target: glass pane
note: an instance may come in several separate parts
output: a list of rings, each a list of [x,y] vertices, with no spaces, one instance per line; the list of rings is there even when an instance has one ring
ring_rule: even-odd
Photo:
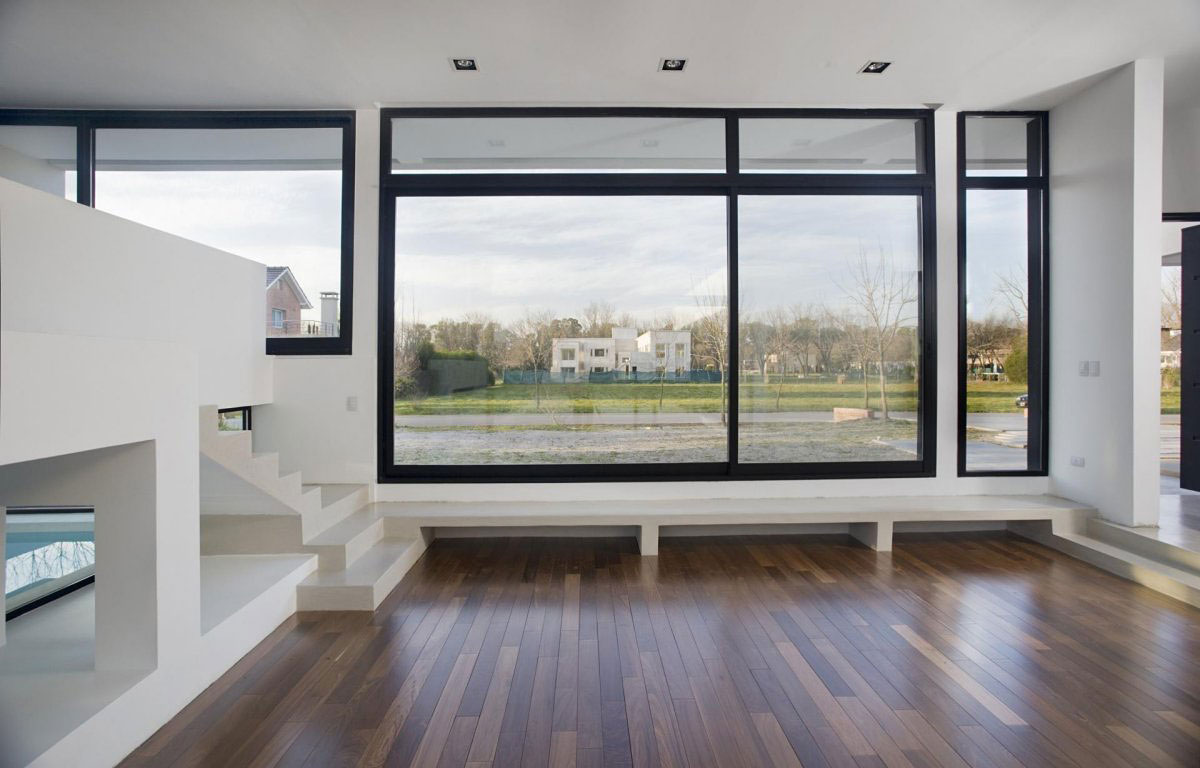
[[[494,118],[397,118],[392,120],[392,171],[401,173],[466,172],[475,173],[626,172],[721,172],[725,171],[724,121],[720,119],[672,118],[498,117]]]
[[[77,197],[76,174],[76,137],[75,128],[70,126],[46,126],[0,125],[0,176],[73,201]]]
[[[743,172],[912,174],[924,170],[918,147],[920,138],[919,121],[912,119],[830,119],[748,118],[739,120],[740,168]]]
[[[267,297],[264,333],[273,337],[338,336],[340,332],[339,294],[341,281],[342,131],[337,128],[295,129],[109,129],[96,131],[95,201],[97,208],[267,265],[264,289]]]
[[[725,378],[727,360],[726,259],[726,200],[722,197],[579,197],[403,198],[396,199],[394,448],[396,464],[585,464],[715,462],[726,461]]]
[[[739,198],[739,463],[914,461],[921,457],[917,426],[919,353],[918,319],[921,259],[919,198],[905,196],[743,196]]]
[[[1037,167],[1040,162],[1040,121],[1035,117],[967,117],[965,121],[965,141],[966,175],[971,176],[1018,176],[1041,175]]]
[[[247,418],[249,413],[248,409],[235,409],[237,410],[218,411],[218,431],[243,431],[248,429]]]
[[[966,468],[971,471],[1024,470],[1028,467],[1028,222],[1027,216],[1028,192],[1024,190],[968,190],[966,196],[966,241],[967,389]]]
[[[10,611],[51,594],[94,574],[95,554],[94,529],[94,514],[90,511],[64,511],[47,509],[43,512],[8,512],[5,519],[5,586],[6,610]]]

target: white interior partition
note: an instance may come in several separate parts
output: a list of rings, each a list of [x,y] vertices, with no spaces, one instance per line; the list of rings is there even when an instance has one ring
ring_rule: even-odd
[[[272,372],[262,333],[265,275],[261,265],[0,179],[0,505],[84,505],[96,508],[96,583],[12,621],[0,654],[0,764],[75,765],[116,763],[296,609],[295,581],[268,589],[207,634],[201,634],[202,592],[199,522],[198,414],[202,403],[245,405],[269,400]]]
[[[1158,519],[1160,248],[1162,182],[1163,61],[1140,60],[1127,65],[1051,111],[1050,118],[1050,348],[1052,352],[1050,399],[1050,467],[1054,493],[1093,504],[1104,518],[1128,525],[1154,525]]]
[[[8,331],[166,341],[187,345],[199,354],[199,395],[202,402],[228,407],[263,403],[271,400],[271,359],[266,357],[262,320],[265,310],[265,268],[260,264],[58,198],[0,178],[0,214],[3,218],[0,296],[0,327]],[[247,312],[256,311],[252,327],[247,327]]]

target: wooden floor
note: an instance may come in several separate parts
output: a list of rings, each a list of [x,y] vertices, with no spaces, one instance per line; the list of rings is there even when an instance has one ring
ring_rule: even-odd
[[[877,554],[841,539],[788,537],[662,539],[659,558],[640,558],[631,539],[438,540],[376,614],[302,614],[290,620],[135,752],[124,764],[134,766],[570,766],[1103,766],[1200,766],[1200,612],[1035,544],[998,534],[898,537],[895,553]]]

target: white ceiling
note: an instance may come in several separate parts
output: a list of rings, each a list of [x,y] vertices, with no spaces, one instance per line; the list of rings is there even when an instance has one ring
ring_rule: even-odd
[[[364,107],[376,104],[532,104],[898,106],[944,103],[957,108],[1050,107],[1091,78],[1138,57],[1166,57],[1168,103],[1200,106],[1200,0],[565,0],[107,0],[0,0],[0,106],[277,108]],[[453,56],[476,56],[480,72],[455,73],[447,60]],[[874,59],[894,61],[892,68],[878,76],[856,74],[861,64]],[[660,57],[687,57],[684,73],[656,72]]]

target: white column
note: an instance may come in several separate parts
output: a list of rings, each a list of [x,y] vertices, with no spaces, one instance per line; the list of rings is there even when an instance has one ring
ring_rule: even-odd
[[[1155,525],[1158,517],[1160,252],[1162,171],[1163,61],[1141,59],[1126,66],[1053,109],[1050,115],[1050,372],[1050,471],[1054,493],[1093,504],[1104,518],[1127,525]],[[1080,361],[1099,361],[1099,375],[1080,376]]]
[[[950,109],[941,109],[934,113],[936,206],[937,218],[937,321],[936,336],[939,359],[936,375],[937,400],[937,448],[936,473],[939,478],[955,478],[957,474],[957,402],[959,361],[958,350],[957,221],[957,113]]]

